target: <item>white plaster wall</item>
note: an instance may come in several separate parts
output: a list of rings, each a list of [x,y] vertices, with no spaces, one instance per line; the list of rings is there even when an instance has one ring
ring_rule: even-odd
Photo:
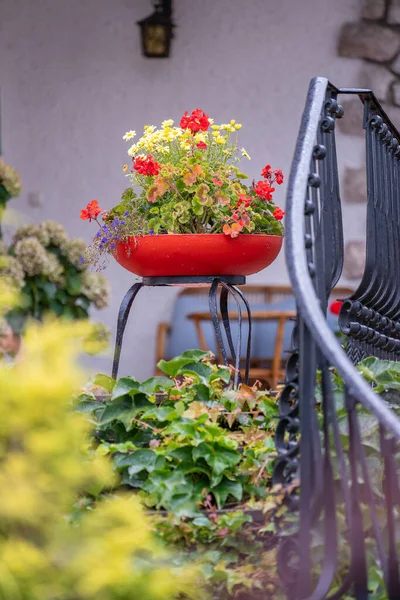
[[[0,0],[0,85],[2,89],[2,133],[4,158],[19,170],[24,184],[24,194],[14,205],[29,220],[36,222],[49,218],[60,220],[70,233],[90,240],[95,228],[79,220],[79,209],[95,198],[104,209],[117,202],[125,182],[120,168],[126,160],[126,146],[121,137],[129,129],[140,130],[147,123],[157,123],[166,118],[179,119],[184,110],[203,109],[218,121],[234,118],[245,125],[241,132],[241,142],[253,159],[244,165],[250,177],[258,177],[261,168],[268,162],[288,173],[308,83],[311,76],[324,75],[340,86],[352,86],[358,83],[359,61],[340,58],[336,55],[337,35],[342,22],[359,18],[359,0],[242,0],[175,0],[176,35],[170,60],[151,60],[141,57],[136,21],[150,13],[150,1],[144,0]],[[133,373],[139,377],[149,376],[153,371],[156,323],[169,317],[176,289],[146,289],[140,293],[134,307],[121,364],[121,373]],[[121,297],[132,282],[132,276],[111,262],[106,273],[112,283],[113,293],[111,307],[97,316],[113,327]],[[254,282],[288,282],[283,255],[269,269],[250,278]],[[346,233],[354,237],[363,237],[363,222],[359,207],[345,206]],[[356,139],[338,139],[346,163],[350,166],[361,166],[361,146]],[[42,193],[43,207],[34,208],[27,203],[30,192]],[[285,185],[276,192],[277,203],[284,204]],[[95,368],[109,368],[108,359]]]

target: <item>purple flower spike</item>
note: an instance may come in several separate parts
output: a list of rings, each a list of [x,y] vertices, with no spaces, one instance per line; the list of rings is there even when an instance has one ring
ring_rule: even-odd
[[[128,210],[124,212],[125,217],[126,216],[129,216],[129,211]]]

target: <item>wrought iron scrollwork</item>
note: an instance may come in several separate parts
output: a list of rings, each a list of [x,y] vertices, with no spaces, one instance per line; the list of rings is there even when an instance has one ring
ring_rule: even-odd
[[[280,521],[278,532],[284,534],[278,553],[279,571],[289,600],[334,600],[346,596],[364,600],[371,597],[368,571],[372,555],[381,570],[387,596],[391,600],[400,599],[400,588],[395,524],[400,515],[400,497],[396,463],[400,437],[400,420],[361,377],[353,365],[367,356],[400,360],[400,201],[399,136],[370,90],[337,89],[322,77],[311,81],[290,176],[287,204],[286,243],[287,263],[298,307],[298,319],[294,332],[292,353],[287,364],[285,385],[279,400],[280,417],[276,433],[277,458],[274,471],[274,482],[291,491],[286,498],[289,519]],[[344,257],[343,234],[334,123],[344,115],[338,98],[341,93],[358,94],[364,106],[367,166],[367,246],[365,272],[359,287],[351,298],[344,299],[340,315],[341,330],[348,337],[347,356],[326,323],[326,313],[331,292],[341,276]],[[371,457],[371,446],[374,450],[374,463]]]
[[[191,285],[210,285],[209,300],[209,306],[217,342],[224,364],[228,365],[231,361],[226,346],[220,323],[220,316],[235,369],[233,380],[234,386],[237,387],[241,381],[240,369],[242,354],[242,334],[243,326],[242,303],[246,312],[248,327],[246,347],[244,383],[248,384],[249,378],[252,324],[250,306],[244,294],[237,285],[245,284],[245,277],[240,276],[222,277],[209,276],[197,277],[148,277],[132,285],[122,300],[118,314],[116,338],[112,370],[112,376],[115,380],[118,375],[122,345],[125,330],[133,303],[138,293],[144,286]],[[238,323],[236,347],[233,340],[228,310],[228,300],[229,294],[235,302],[238,314]],[[218,311],[218,291],[221,287],[219,298],[220,315]]]

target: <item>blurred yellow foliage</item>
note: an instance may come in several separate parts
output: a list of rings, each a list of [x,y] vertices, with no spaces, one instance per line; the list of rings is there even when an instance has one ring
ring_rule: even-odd
[[[99,500],[95,509],[86,509],[72,525],[67,518],[79,494],[96,491],[112,485],[113,477],[107,458],[92,458],[88,444],[88,423],[79,415],[71,411],[71,397],[83,382],[84,375],[77,363],[77,353],[90,328],[90,324],[55,321],[42,326],[30,325],[24,339],[21,354],[14,365],[0,361],[0,555],[0,600],[164,600],[176,598],[205,598],[197,584],[197,571],[193,568],[175,566],[166,550],[155,540],[150,525],[137,499],[119,496]],[[13,298],[2,296],[0,306],[7,307]]]

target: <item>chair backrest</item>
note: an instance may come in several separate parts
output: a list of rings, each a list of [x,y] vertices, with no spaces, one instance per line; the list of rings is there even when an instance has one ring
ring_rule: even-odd
[[[194,321],[187,318],[190,313],[208,312],[208,286],[198,288],[185,288],[178,295],[174,307],[171,324],[171,330],[166,347],[166,358],[171,358],[183,352],[189,348],[198,348],[200,344]],[[249,284],[241,288],[245,294],[252,311],[265,311],[272,310],[288,311],[295,310],[295,302],[292,290],[289,286],[277,285],[278,286],[256,285]],[[278,321],[268,320],[254,323],[252,345],[252,358],[274,358]],[[216,354],[218,353],[214,330],[210,320],[203,320],[201,324],[203,337],[207,344],[207,348]],[[291,346],[291,337],[294,323],[288,320],[284,327],[283,346],[283,351],[289,350]],[[337,286],[332,293],[332,300],[347,298],[353,292],[350,288]],[[328,313],[328,320],[333,330],[337,329],[337,317]],[[232,334],[235,340],[237,333],[237,322],[232,321]],[[243,324],[243,340],[247,340],[247,323]],[[236,310],[234,303],[230,299],[229,311]],[[246,352],[242,343],[242,353]]]

